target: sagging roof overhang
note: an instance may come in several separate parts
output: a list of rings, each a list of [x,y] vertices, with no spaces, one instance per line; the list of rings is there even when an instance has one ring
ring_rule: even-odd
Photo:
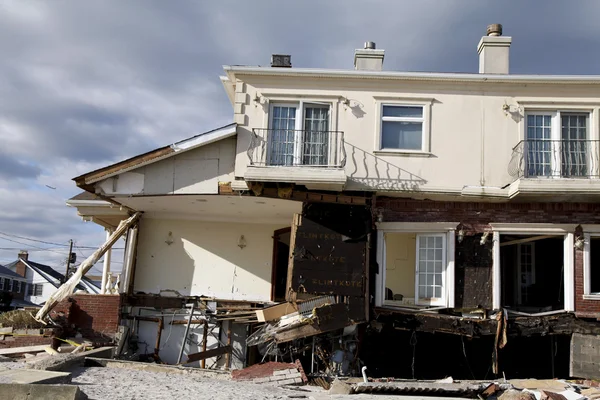
[[[99,181],[167,158],[217,141],[235,135],[237,126],[234,122],[213,130],[199,134],[167,146],[161,147],[102,168],[84,174],[73,179],[79,187],[91,193],[94,193],[93,184]]]

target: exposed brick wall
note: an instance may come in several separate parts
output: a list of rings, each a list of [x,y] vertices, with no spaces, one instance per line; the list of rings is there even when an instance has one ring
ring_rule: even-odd
[[[42,345],[53,345],[55,340],[54,336],[60,336],[62,330],[55,328],[50,328],[46,329],[31,329],[13,330],[14,334],[0,335],[0,349],[20,347]]]
[[[472,225],[474,231],[480,231],[491,222],[502,223],[545,223],[568,224],[600,224],[600,204],[588,203],[480,203],[470,202],[446,202],[378,197],[375,201],[374,209],[380,209],[385,222],[417,222],[454,221],[461,222],[466,225]]]
[[[385,222],[443,222],[454,221],[462,223],[466,231],[470,234],[483,231],[490,228],[489,223],[544,223],[567,224],[600,224],[600,204],[588,203],[491,203],[425,201],[378,197],[375,201],[374,212],[381,212]],[[574,249],[575,289],[575,309],[577,313],[591,317],[600,317],[600,301],[583,299],[583,250]]]
[[[112,339],[117,331],[120,319],[121,295],[75,294],[57,305],[51,312],[51,317],[59,320],[65,324],[66,335],[73,335],[79,332],[86,338],[93,339]]]

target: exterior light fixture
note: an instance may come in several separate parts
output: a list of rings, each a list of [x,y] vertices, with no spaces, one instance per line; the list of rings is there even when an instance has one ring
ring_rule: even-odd
[[[174,243],[173,236],[172,238],[172,233],[173,232],[169,231],[167,238],[165,241],[166,244],[170,246],[170,245]]]
[[[463,241],[465,233],[463,229],[461,228],[457,233],[457,238],[456,238],[458,243],[461,243]]]
[[[240,249],[242,249],[246,247],[247,245],[246,239],[245,239],[244,235],[241,235],[239,239],[237,244]]]
[[[575,238],[574,247],[577,248],[578,250],[582,250],[584,249],[585,241],[583,237],[582,236],[578,236]]]
[[[487,241],[487,239],[489,235],[490,231],[485,231],[487,232],[484,232],[480,241],[480,245],[485,245]]]

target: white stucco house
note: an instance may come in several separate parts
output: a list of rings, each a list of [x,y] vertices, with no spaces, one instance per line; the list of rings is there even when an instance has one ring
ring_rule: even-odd
[[[545,349],[555,345],[567,360],[571,331],[552,326],[565,317],[586,325],[582,332],[593,333],[600,308],[600,212],[600,76],[515,75],[509,72],[511,38],[504,36],[500,25],[492,25],[474,47],[473,65],[479,57],[479,73],[409,72],[383,70],[384,52],[370,42],[354,52],[354,69],[292,68],[290,56],[274,55],[271,67],[225,66],[221,81],[231,103],[234,123],[185,139],[74,178],[77,186],[89,194],[68,200],[83,219],[97,223],[110,233],[132,213],[143,213],[138,223],[129,228],[119,291],[125,295],[124,311],[149,319],[139,323],[139,340],[151,344],[158,337],[152,320],[160,308],[185,315],[205,298],[242,308],[321,295],[334,295],[356,322],[375,320],[410,333],[401,340],[411,342],[410,332],[445,333],[475,337],[489,335],[498,331],[475,328],[474,317],[495,326],[504,319],[491,317],[506,312],[514,325],[517,317],[528,319],[538,329],[561,335],[563,342],[544,342]],[[233,344],[234,353],[226,365],[244,366],[251,356],[245,342],[255,320],[229,318],[218,324],[216,339]],[[183,344],[187,354],[196,350],[207,327],[172,325],[168,343],[159,335],[161,359],[176,364]],[[398,365],[411,362],[404,354],[397,354]],[[438,365],[453,364],[450,356]],[[516,338],[529,335],[515,329]],[[281,342],[299,338],[288,334]],[[322,333],[317,328],[304,336]]]

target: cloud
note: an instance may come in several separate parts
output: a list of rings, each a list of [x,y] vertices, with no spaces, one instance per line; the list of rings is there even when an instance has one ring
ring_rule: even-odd
[[[544,74],[599,74],[600,29],[596,21],[600,6],[596,0],[572,2],[545,0],[542,8],[538,2],[462,0],[432,0],[408,1],[306,0],[295,2],[264,0],[258,2],[225,0],[215,1],[108,0],[95,2],[60,0],[54,2],[7,0],[0,3],[0,117],[0,230],[35,238],[65,243],[70,237],[89,245],[99,245],[105,238],[101,228],[81,222],[75,211],[63,205],[66,199],[78,192],[70,178],[85,172],[225,124],[232,120],[232,109],[218,79],[224,64],[268,65],[271,53],[289,53],[295,67],[353,68],[353,50],[369,39],[385,50],[385,70],[477,72],[476,46],[488,23],[503,23],[505,34],[512,36],[511,69],[513,73]],[[59,263],[61,256],[49,251],[38,251],[36,257]],[[0,262],[15,258],[14,251],[0,251]],[[20,246],[0,241],[0,247]]]

